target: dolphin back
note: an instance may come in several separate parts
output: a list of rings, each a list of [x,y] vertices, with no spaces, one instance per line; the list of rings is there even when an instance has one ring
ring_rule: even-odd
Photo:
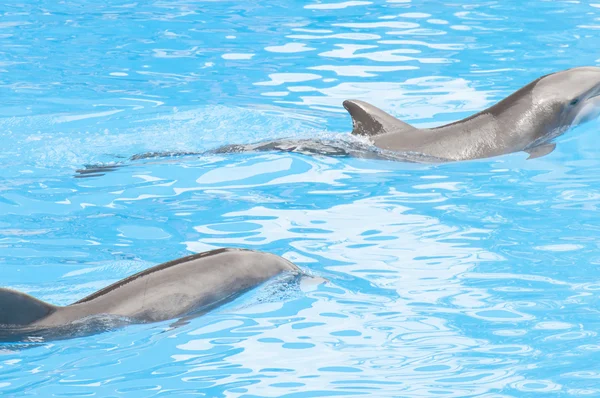
[[[37,299],[24,293],[4,288],[0,288],[0,325],[8,325],[25,326],[37,321],[47,316],[56,310],[58,307],[47,303]]]
[[[407,133],[419,130],[418,129],[396,118],[382,110],[374,106],[363,101],[355,100],[347,100],[342,103],[344,107],[352,117],[353,125],[352,135],[369,136],[374,136],[389,133]]]

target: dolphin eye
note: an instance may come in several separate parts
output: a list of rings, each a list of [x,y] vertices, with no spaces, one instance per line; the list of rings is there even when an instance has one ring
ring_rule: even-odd
[[[575,105],[579,102],[579,99],[575,98],[577,99],[573,99],[570,103],[570,105],[574,106]]]

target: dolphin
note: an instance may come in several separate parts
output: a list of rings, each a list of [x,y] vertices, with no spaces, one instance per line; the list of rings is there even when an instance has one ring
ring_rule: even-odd
[[[41,334],[53,336],[71,332],[74,324],[79,324],[104,316],[128,319],[126,323],[144,323],[155,322],[192,315],[200,315],[228,302],[279,274],[302,275],[301,270],[288,260],[273,254],[242,249],[224,248],[185,257],[149,268],[119,281],[67,306],[56,306],[15,290],[0,288],[0,340],[12,341]]]
[[[492,157],[514,152],[524,151],[529,153],[531,158],[543,156],[552,152],[556,145],[550,141],[564,133],[570,128],[600,116],[600,67],[578,67],[546,75],[535,80],[489,108],[467,118],[445,125],[428,129],[420,129],[399,120],[379,108],[359,100],[346,100],[342,104],[350,114],[353,122],[353,135],[369,137],[377,148],[397,152],[415,152],[451,161],[456,161]]]
[[[587,66],[569,69],[549,74],[538,78],[492,106],[464,119],[433,128],[420,129],[402,121],[369,103],[355,99],[344,100],[343,105],[352,118],[353,128],[351,136],[357,139],[280,139],[249,144],[233,144],[202,152],[153,152],[135,155],[130,160],[136,160],[191,155],[278,151],[315,155],[353,157],[421,163],[439,163],[492,157],[523,151],[529,153],[529,159],[545,156],[553,151],[557,145],[552,140],[566,132],[570,128],[597,118],[600,114],[600,67]],[[118,165],[88,165],[77,171],[76,177],[95,177],[122,166]]]
[[[528,152],[531,159],[552,153],[556,145],[551,141],[573,127],[600,116],[600,67],[578,67],[546,75],[535,80],[489,108],[464,119],[434,128],[420,129],[402,121],[366,102],[358,100],[344,100],[343,105],[350,115],[353,123],[352,135],[369,139],[380,152],[370,154],[359,144],[345,143],[341,145],[321,140],[292,140],[288,139],[245,145],[228,145],[212,151],[216,153],[279,150],[283,151],[340,156],[354,156],[425,163],[436,163],[493,157],[505,154],[522,151]]]

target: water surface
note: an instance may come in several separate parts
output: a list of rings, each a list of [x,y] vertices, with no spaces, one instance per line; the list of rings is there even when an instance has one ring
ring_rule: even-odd
[[[199,395],[213,397],[421,396],[500,397],[600,395],[598,358],[600,179],[598,121],[560,136],[555,152],[531,161],[522,153],[478,161],[431,165],[273,153],[194,156],[127,161],[131,155],[155,151],[203,152],[219,146],[285,137],[335,138],[351,131],[351,121],[340,103],[346,98],[364,99],[417,126],[434,126],[478,112],[541,75],[566,68],[600,63],[600,4],[578,1],[498,1],[474,2],[404,1],[157,1],[146,3],[110,0],[98,3],[75,1],[3,4],[0,25],[0,134],[4,146],[0,152],[0,283],[63,306],[134,272],[191,253],[227,246],[269,251],[288,258],[309,272],[328,278],[330,283],[309,289],[265,287],[175,330],[170,322],[134,326],[89,337],[41,343],[25,349],[8,345],[0,347],[0,393],[9,396],[64,396],[135,397]],[[90,164],[118,164],[127,165],[93,178],[74,178],[76,170]]]

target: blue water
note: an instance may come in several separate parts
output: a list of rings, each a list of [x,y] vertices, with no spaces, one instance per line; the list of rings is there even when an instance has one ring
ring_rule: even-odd
[[[340,104],[346,97],[366,100],[415,125],[431,126],[461,118],[487,107],[540,75],[575,66],[600,64],[600,4],[583,1],[452,1],[380,0],[338,2],[284,1],[36,1],[26,1],[0,7],[0,163],[0,285],[24,291],[63,306],[134,272],[177,257],[225,246],[251,248],[277,253],[331,282],[318,286],[264,287],[184,326],[172,329],[169,322],[133,326],[88,337],[39,343],[28,347],[0,345],[0,396],[152,397],[156,396],[259,397],[375,396],[380,397],[457,397],[600,396],[600,302],[600,173],[598,121],[560,136],[555,152],[531,161],[523,152],[481,161],[431,165],[273,153],[185,157],[128,162],[128,156],[149,151],[197,151],[279,137],[338,137],[349,132],[352,123]],[[96,178],[74,178],[75,171],[88,164],[127,164]]]

